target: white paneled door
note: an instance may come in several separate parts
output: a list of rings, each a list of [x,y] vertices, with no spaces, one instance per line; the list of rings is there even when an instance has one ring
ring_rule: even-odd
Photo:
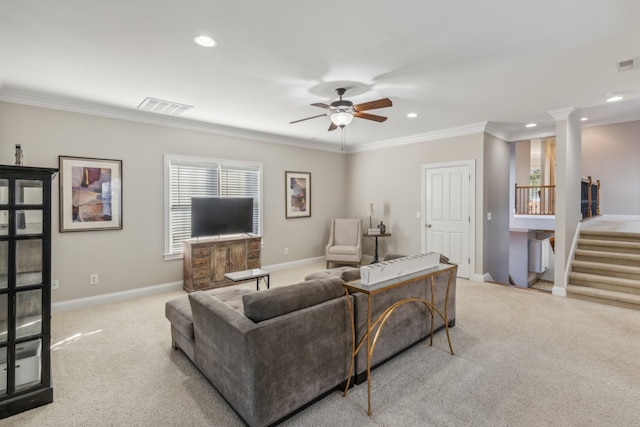
[[[446,167],[436,167],[426,169],[424,186],[425,192],[425,216],[424,229],[427,252],[437,252],[443,254],[449,258],[450,262],[458,264],[458,277],[469,278],[470,272],[470,231],[471,227],[470,204],[470,192],[471,180],[470,169],[468,165]]]

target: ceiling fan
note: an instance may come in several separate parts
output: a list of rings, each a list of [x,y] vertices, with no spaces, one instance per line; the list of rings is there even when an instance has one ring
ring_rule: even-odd
[[[328,130],[333,131],[339,127],[343,128],[351,122],[354,117],[361,118],[378,122],[383,122],[388,119],[386,117],[363,112],[365,111],[393,106],[391,100],[387,98],[380,99],[355,105],[351,102],[342,98],[347,89],[343,88],[339,88],[335,90],[340,99],[329,104],[319,103],[314,103],[310,105],[330,110],[326,113],[290,122],[292,124],[319,117],[330,116],[331,120],[331,124]]]

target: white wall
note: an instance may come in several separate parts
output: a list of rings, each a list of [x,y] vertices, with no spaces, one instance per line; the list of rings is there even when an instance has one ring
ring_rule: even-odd
[[[24,164],[28,166],[58,167],[58,155],[119,159],[123,160],[123,230],[60,233],[58,225],[58,178],[53,185],[52,278],[60,280],[60,289],[53,292],[53,302],[86,297],[182,281],[182,260],[165,261],[163,257],[164,230],[163,155],[169,153],[259,162],[263,162],[264,184],[264,246],[261,264],[268,265],[323,256],[330,218],[344,216],[347,209],[346,159],[344,154],[300,148],[202,132],[0,102],[0,164],[15,164],[14,144],[21,144],[24,152]],[[311,172],[312,218],[285,219],[284,176],[286,170]],[[99,273],[100,283],[92,286],[88,283],[90,273]],[[284,247],[289,248],[289,256],[284,255]]]
[[[616,215],[640,215],[640,159],[640,120],[612,125],[583,128],[582,133],[582,173],[583,177],[590,176],[595,180],[599,179],[601,183],[600,196],[601,200],[600,207],[601,214]]]

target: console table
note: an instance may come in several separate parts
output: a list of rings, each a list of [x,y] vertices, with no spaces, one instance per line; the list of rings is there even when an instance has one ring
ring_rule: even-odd
[[[407,303],[414,302],[425,304],[431,316],[431,326],[430,345],[433,345],[434,323],[434,312],[443,320],[451,355],[454,355],[449,332],[448,319],[449,292],[452,282],[456,275],[457,265],[451,264],[440,264],[435,267],[370,285],[364,285],[359,280],[348,282],[344,284],[346,298],[351,319],[352,337],[352,354],[348,377],[343,396],[347,395],[350,384],[355,358],[358,352],[366,345],[368,406],[368,415],[371,415],[371,360],[378,337],[387,320],[397,308]],[[371,315],[372,299],[375,295],[416,282],[423,282],[425,286],[430,286],[431,300],[415,297],[407,297],[392,304],[385,310],[372,322]],[[356,345],[355,314],[349,298],[350,292],[361,292],[367,295],[367,329],[361,340]],[[449,272],[443,313],[434,305],[433,300],[435,282],[433,277],[442,272]],[[376,332],[372,340],[371,335]]]
[[[237,236],[235,237],[205,238],[189,239],[184,242],[184,255],[183,266],[184,282],[183,287],[185,291],[190,292],[227,286],[233,283],[225,274],[250,269],[260,269],[261,236]]]
[[[364,234],[365,237],[374,238],[375,240],[375,247],[374,258],[372,262],[372,264],[377,263],[379,262],[378,253],[378,238],[381,237],[386,237],[391,236],[391,233],[381,233],[379,234]]]

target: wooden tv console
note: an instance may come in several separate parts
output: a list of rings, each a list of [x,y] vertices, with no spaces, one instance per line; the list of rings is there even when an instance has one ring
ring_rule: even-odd
[[[184,274],[184,282],[183,287],[185,291],[190,292],[201,290],[206,290],[235,284],[224,276],[228,273],[261,267],[261,236],[253,237],[243,236],[238,237],[207,238],[191,239],[184,242],[184,260],[183,264]]]

